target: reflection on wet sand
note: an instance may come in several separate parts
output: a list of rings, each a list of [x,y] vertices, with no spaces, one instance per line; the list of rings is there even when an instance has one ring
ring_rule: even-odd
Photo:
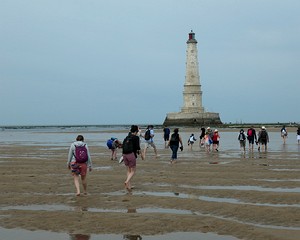
[[[91,236],[90,235],[82,234],[69,234],[70,236],[70,240],[89,240]]]
[[[142,240],[142,237],[139,235],[123,235],[123,239],[126,240]]]

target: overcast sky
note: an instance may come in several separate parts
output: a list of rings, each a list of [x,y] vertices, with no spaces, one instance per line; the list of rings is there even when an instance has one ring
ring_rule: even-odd
[[[222,122],[300,122],[299,106],[300,94],[300,0],[155,0],[151,1],[131,0],[0,0],[0,125],[97,124],[162,124],[168,112],[179,112],[183,104],[183,87],[185,79],[186,43],[191,28],[195,33],[197,41],[199,66],[203,96],[203,105],[206,111],[219,112]]]

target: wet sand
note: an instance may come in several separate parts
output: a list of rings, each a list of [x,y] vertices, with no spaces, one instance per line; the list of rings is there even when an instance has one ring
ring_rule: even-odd
[[[1,209],[0,226],[7,229],[14,228],[33,230],[44,230],[62,233],[101,234],[153,235],[176,232],[208,232],[232,236],[238,239],[268,239],[277,240],[300,239],[300,151],[281,152],[253,153],[239,154],[223,157],[222,152],[207,154],[195,144],[193,152],[185,146],[184,152],[179,152],[179,160],[177,164],[169,164],[170,150],[158,147],[159,159],[154,158],[153,150],[149,148],[147,160],[138,159],[136,175],[133,180],[134,189],[129,194],[124,188],[126,170],[123,164],[110,160],[110,150],[96,144],[88,144],[92,155],[94,169],[88,176],[88,195],[76,197],[72,178],[66,167],[68,147],[38,146],[26,146],[16,143],[1,146],[1,194],[0,203]]]

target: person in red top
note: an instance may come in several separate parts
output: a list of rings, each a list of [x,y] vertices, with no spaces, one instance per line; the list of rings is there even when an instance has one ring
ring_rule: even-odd
[[[214,151],[218,151],[220,136],[217,129],[215,129],[215,130],[212,137],[213,145],[213,149]]]

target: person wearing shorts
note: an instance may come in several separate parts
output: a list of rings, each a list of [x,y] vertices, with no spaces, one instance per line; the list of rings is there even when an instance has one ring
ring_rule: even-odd
[[[127,175],[126,179],[124,183],[125,187],[128,191],[131,191],[132,190],[131,181],[136,172],[136,163],[137,155],[141,154],[140,153],[140,140],[138,136],[137,135],[139,131],[139,129],[137,125],[132,125],[131,128],[130,133],[129,131],[128,137],[130,137],[130,139],[132,146],[132,150],[126,153],[123,147],[123,160],[125,165],[127,169]],[[123,145],[124,147],[124,142]]]
[[[74,184],[76,189],[76,196],[80,196],[80,185],[79,180],[81,177],[81,180],[84,192],[84,195],[87,195],[87,178],[86,180],[87,172],[88,167],[90,172],[91,170],[92,172],[92,163],[88,147],[86,143],[84,143],[84,138],[82,135],[78,135],[75,142],[72,143],[69,150],[67,165],[68,169],[70,169],[74,180]],[[78,146],[85,146],[87,150],[88,159],[85,163],[80,163],[76,162],[75,152],[75,148]]]
[[[145,159],[146,158],[146,154],[147,150],[149,147],[150,146],[154,149],[155,157],[156,159],[158,156],[157,151],[154,141],[153,142],[154,134],[153,125],[150,125],[146,128],[150,130],[150,139],[148,140],[145,139],[144,150],[143,149],[142,159]]]

